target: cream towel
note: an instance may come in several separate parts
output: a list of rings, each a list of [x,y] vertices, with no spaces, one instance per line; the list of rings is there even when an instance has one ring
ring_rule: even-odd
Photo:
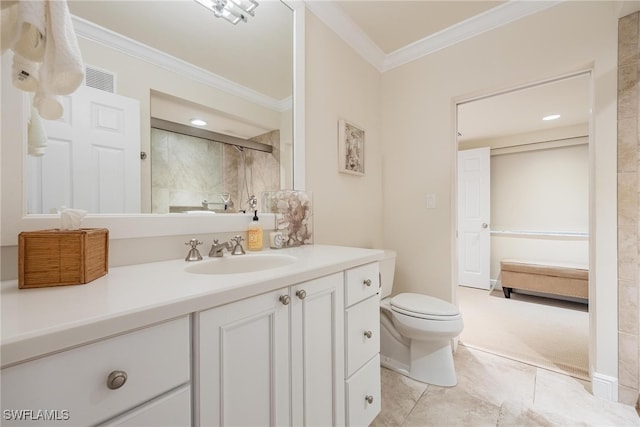
[[[43,0],[30,1],[26,0],[20,0],[17,6],[17,12],[16,33],[12,48],[14,52],[29,60],[37,62],[42,62],[45,54],[45,47],[46,21],[47,17],[45,12],[46,4]]]
[[[56,120],[62,117],[64,110],[61,97],[46,91],[44,88],[40,87],[36,93],[33,102],[34,106],[42,118],[49,120]]]
[[[0,52],[3,53],[13,47],[17,33],[17,28],[18,14],[17,16],[18,7],[17,3],[0,9]]]
[[[66,1],[54,0],[47,0],[46,4],[48,13],[46,23],[46,43],[44,61],[40,71],[40,78],[44,86],[45,91],[57,95],[65,95],[73,92],[82,84],[84,77],[84,66],[81,58],[81,54]]]
[[[41,156],[45,154],[48,139],[41,119],[36,109],[32,105],[31,114],[27,130],[28,136],[28,154],[32,156]]]
[[[38,89],[39,83],[39,72],[40,64],[27,59],[18,54],[14,54],[12,66],[12,81],[15,87],[24,91],[34,92]]]

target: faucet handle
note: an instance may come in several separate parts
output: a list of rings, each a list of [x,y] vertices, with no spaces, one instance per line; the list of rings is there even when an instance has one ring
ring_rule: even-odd
[[[203,243],[203,242],[198,240],[194,238],[195,239],[190,239],[190,241],[189,242],[185,242],[185,245],[191,245],[192,249],[196,249],[197,244],[198,245],[202,245]]]
[[[236,235],[235,237],[230,240],[234,242],[235,242],[235,246],[232,251],[232,255],[244,255],[245,251],[241,244],[241,243],[244,239],[240,235]]]
[[[185,245],[190,245],[191,247],[186,257],[185,256],[185,261],[198,261],[202,260],[202,257],[197,248],[197,245],[202,245],[200,244],[204,243],[196,239],[191,239],[190,241],[185,243]]]

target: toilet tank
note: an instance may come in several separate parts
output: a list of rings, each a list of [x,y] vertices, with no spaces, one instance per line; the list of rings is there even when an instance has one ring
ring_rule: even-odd
[[[394,276],[395,267],[396,255],[395,251],[389,250],[385,250],[383,258],[379,261],[379,265],[381,281],[381,291],[380,295],[381,299],[388,296],[392,293]]]

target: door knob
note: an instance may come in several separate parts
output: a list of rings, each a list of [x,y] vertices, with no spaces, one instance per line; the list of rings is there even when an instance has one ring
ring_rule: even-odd
[[[371,279],[365,279],[362,283],[368,287],[370,287],[372,283]]]
[[[373,396],[371,395],[367,395],[366,397],[365,395],[365,400],[368,404],[372,404],[374,400]]]
[[[304,290],[300,290],[296,291],[296,296],[298,296],[298,298],[302,300],[305,299],[306,295],[306,291]]]
[[[372,338],[372,331],[364,331],[364,336],[369,339]]]

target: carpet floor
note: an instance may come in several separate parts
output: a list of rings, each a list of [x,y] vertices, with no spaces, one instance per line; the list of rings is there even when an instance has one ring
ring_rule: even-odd
[[[464,329],[460,337],[460,344],[515,360],[569,375],[582,379],[589,380],[588,360],[589,326],[588,306],[585,304],[514,293],[510,299],[504,298],[501,290],[491,291],[458,286],[458,300],[464,323]]]

